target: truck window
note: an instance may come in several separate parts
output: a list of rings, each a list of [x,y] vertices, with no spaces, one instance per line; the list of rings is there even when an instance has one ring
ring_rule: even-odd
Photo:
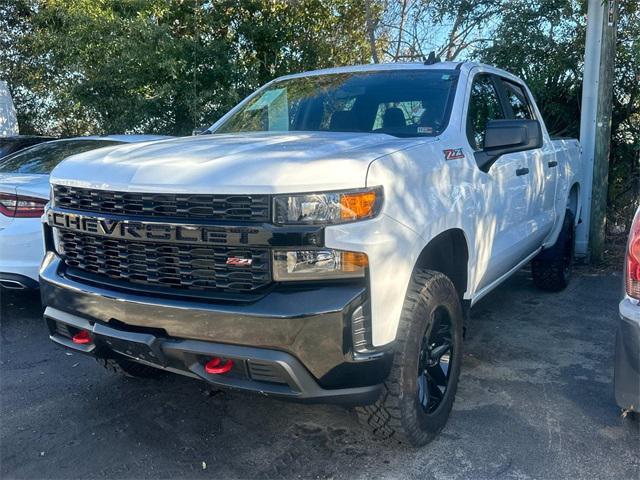
[[[215,129],[214,133],[256,132],[267,131],[320,131],[382,133],[401,137],[422,136],[432,136],[441,133],[447,125],[454,93],[458,72],[451,70],[402,70],[311,75],[277,82],[264,89],[244,104],[240,110]]]
[[[507,100],[512,109],[514,118],[519,119],[533,119],[532,110],[524,90],[521,86],[506,80],[502,80],[502,82]]]
[[[467,134],[468,140],[471,146],[475,151],[479,151],[483,149],[486,127],[489,120],[504,119],[505,117],[496,89],[491,76],[484,74],[480,74],[475,77],[472,85],[467,116]]]

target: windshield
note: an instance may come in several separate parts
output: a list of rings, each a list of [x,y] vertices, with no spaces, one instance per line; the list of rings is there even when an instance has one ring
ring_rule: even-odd
[[[46,174],[50,173],[55,166],[68,156],[103,147],[121,144],[121,142],[106,140],[71,140],[65,141],[58,141],[42,143],[32,147],[19,151],[0,160],[0,172],[5,173]]]
[[[385,72],[361,72],[308,76],[276,82],[256,95],[239,110],[216,129],[214,133],[282,131],[315,131],[384,133],[397,136],[433,136],[442,132],[447,124],[458,72],[447,70],[398,70]]]

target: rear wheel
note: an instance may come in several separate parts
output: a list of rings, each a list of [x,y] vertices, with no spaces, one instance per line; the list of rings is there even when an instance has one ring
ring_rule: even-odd
[[[566,210],[565,216],[562,229],[555,244],[549,248],[541,252],[532,260],[531,265],[532,274],[534,285],[538,288],[547,291],[555,292],[560,291],[567,287],[571,278],[573,262],[575,241],[574,214],[569,210]]]
[[[459,376],[462,357],[462,333],[463,315],[457,292],[451,281],[442,273],[426,270],[419,270],[414,275],[404,305],[396,340],[396,350],[390,375],[384,384],[380,398],[372,405],[356,408],[360,422],[376,436],[385,439],[391,439],[417,446],[422,446],[434,439],[446,423],[454,401]]]
[[[146,365],[125,359],[121,358],[116,359],[108,358],[96,358],[97,362],[110,372],[128,377],[141,378],[160,378],[164,373],[162,370]]]

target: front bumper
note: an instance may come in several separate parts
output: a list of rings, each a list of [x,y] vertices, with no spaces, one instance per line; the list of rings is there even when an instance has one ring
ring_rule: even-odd
[[[616,345],[614,379],[616,401],[621,408],[640,411],[640,306],[637,301],[633,301],[629,297],[625,297],[619,304],[620,320],[616,337]]]
[[[390,368],[392,357],[391,348],[380,348],[365,355],[353,353],[351,345],[351,314],[367,300],[366,287],[347,284],[272,291],[251,304],[228,304],[168,298],[160,298],[124,291],[114,291],[78,282],[65,276],[62,261],[52,252],[48,252],[40,272],[41,295],[46,308],[45,317],[52,340],[66,347],[101,357],[124,356],[177,373],[199,378],[218,386],[258,392],[292,399],[329,403],[367,404],[375,401]],[[234,371],[224,375],[213,375],[205,373],[203,365],[211,356],[234,360]],[[75,329],[87,329],[94,335],[93,348],[72,343],[69,338]]]

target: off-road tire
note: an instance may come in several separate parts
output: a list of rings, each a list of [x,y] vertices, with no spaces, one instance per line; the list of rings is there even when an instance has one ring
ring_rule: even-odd
[[[539,289],[551,292],[557,292],[561,291],[567,287],[571,277],[575,243],[575,239],[574,214],[568,209],[565,214],[563,225],[556,242],[553,246],[540,252],[531,262],[531,268],[534,285]]]
[[[97,358],[97,362],[107,370],[112,373],[133,378],[159,378],[166,373],[159,369],[139,363],[125,359]]]
[[[355,408],[359,421],[378,438],[404,443],[418,447],[426,444],[433,440],[446,424],[454,401],[459,376],[462,356],[463,314],[459,297],[453,284],[448,277],[441,273],[420,268],[413,274],[404,303],[395,343],[394,358],[390,373],[383,385],[383,389],[379,398],[374,404]],[[446,390],[437,408],[431,413],[425,412],[418,398],[418,359],[421,348],[421,343],[428,326],[432,325],[435,311],[443,307],[450,317],[453,351],[449,368],[449,378]]]

